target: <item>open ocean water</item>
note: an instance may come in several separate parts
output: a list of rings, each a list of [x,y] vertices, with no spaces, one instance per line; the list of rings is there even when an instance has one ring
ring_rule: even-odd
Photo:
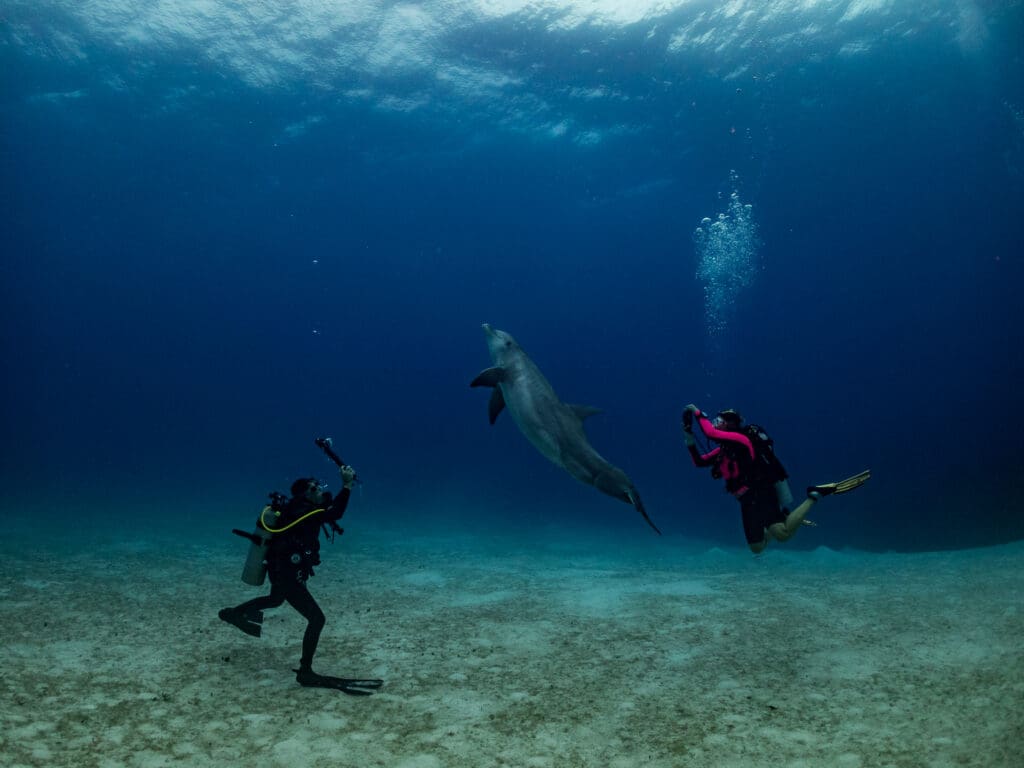
[[[968,0],[820,0],[813,2],[674,0],[428,0],[422,3],[222,0],[0,0],[0,334],[4,355],[0,495],[7,531],[1,586],[15,621],[83,564],[91,580],[53,605],[53,615],[103,621],[96,595],[161,582],[146,570],[150,552],[172,582],[140,610],[160,616],[162,598],[188,605],[205,675],[218,679],[220,647],[247,639],[216,625],[216,609],[253,595],[236,580],[247,545],[229,529],[250,527],[269,494],[308,474],[341,485],[313,438],[327,436],[363,479],[312,592],[342,602],[345,553],[385,574],[393,636],[403,634],[401,589],[431,589],[429,605],[456,613],[471,655],[486,622],[514,621],[525,639],[503,664],[566,664],[594,654],[543,634],[567,616],[550,602],[482,617],[470,608],[532,596],[530,551],[579,595],[570,624],[599,602],[611,645],[653,632],[651,620],[613,600],[619,571],[641,593],[703,604],[764,582],[788,622],[807,617],[777,579],[828,573],[823,606],[843,605],[843,584],[870,604],[878,572],[899,573],[903,555],[915,594],[925,595],[928,564],[973,574],[993,609],[992,625],[922,677],[935,682],[966,663],[979,665],[965,700],[999,702],[990,732],[952,747],[936,734],[909,734],[920,763],[888,732],[884,747],[817,752],[829,726],[822,722],[773,755],[778,764],[948,765],[993,753],[973,765],[1011,765],[1022,722],[1008,704],[1020,691],[1019,584],[1009,572],[1024,537],[1024,422],[1019,401],[1024,341],[1024,2]],[[711,412],[731,406],[768,430],[796,491],[871,467],[872,481],[854,494],[824,501],[798,536],[750,564],[736,503],[686,455],[678,418],[690,401]],[[593,447],[630,475],[663,539],[628,506],[570,478],[527,443],[507,413],[488,425],[488,392],[468,385],[490,362],[481,323],[512,333],[565,401],[602,409],[586,423]],[[653,745],[647,762],[574,720],[533,752],[521,743],[506,755],[467,735],[446,758],[428,737],[409,753],[367,751],[363,764],[472,765],[472,751],[516,765],[751,764],[739,751],[714,759],[719,732]],[[56,733],[26,720],[4,745],[13,764],[60,764]],[[114,739],[148,767],[179,759],[216,766],[244,749],[141,747],[126,731]],[[34,622],[23,626],[7,664],[30,680],[31,658],[68,658]],[[400,651],[366,628],[376,672],[417,688]],[[868,611],[847,628],[873,653],[857,689],[883,676],[884,639],[855,633],[880,617]],[[322,748],[261,753],[280,762],[329,760]],[[787,693],[784,707],[812,706],[820,676]],[[936,691],[909,681],[895,697],[909,711]],[[292,615],[276,666],[286,671],[302,627]],[[83,734],[67,764],[106,764]],[[107,603],[111,624],[131,634],[130,605]],[[967,599],[946,579],[950,594],[928,608],[954,611]],[[613,598],[575,591],[588,572]],[[821,656],[821,668],[857,669],[856,659]],[[921,620],[919,638],[960,636]],[[689,638],[714,654],[719,628]],[[663,639],[650,638],[647,660],[665,659]],[[480,699],[502,689],[496,665]],[[975,568],[964,549],[993,547]],[[473,596],[473,579],[492,579],[495,589]],[[467,700],[449,709],[450,723],[466,716]],[[106,670],[110,696],[126,695]],[[108,641],[86,633],[92,650]]]

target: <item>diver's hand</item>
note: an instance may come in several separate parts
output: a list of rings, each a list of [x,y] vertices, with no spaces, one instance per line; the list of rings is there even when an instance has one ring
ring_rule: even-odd
[[[699,416],[701,412],[698,407],[691,403],[686,406],[683,412],[682,417],[685,432],[692,432],[693,419],[695,414]]]
[[[343,483],[343,487],[351,489],[356,479],[356,471],[350,466],[346,464],[341,466],[339,470]]]

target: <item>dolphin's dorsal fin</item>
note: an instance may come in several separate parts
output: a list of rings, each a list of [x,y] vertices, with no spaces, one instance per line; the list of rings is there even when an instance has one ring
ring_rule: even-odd
[[[506,372],[504,368],[496,366],[484,370],[471,382],[470,387],[477,387],[482,386],[491,387],[497,387],[497,385],[506,379]]]
[[[570,404],[567,406],[578,418],[582,422],[590,416],[603,413],[602,409],[590,406],[574,404]]]
[[[488,407],[490,424],[494,424],[499,414],[505,407],[505,401],[501,387],[494,387],[490,398]]]

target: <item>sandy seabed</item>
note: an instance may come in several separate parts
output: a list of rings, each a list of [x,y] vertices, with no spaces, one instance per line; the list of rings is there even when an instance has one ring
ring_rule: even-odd
[[[762,557],[678,540],[583,541],[575,534],[551,531],[523,541],[483,535],[414,539],[365,534],[323,545],[324,563],[309,585],[328,617],[314,667],[324,674],[385,679],[380,693],[361,699],[330,690],[301,688],[294,681],[304,621],[287,605],[267,614],[262,638],[254,639],[217,620],[217,610],[261,593],[239,581],[245,545],[241,539],[184,545],[173,538],[94,541],[7,540],[1,545],[0,766],[28,766],[386,766],[390,768],[712,766],[1024,766],[1024,544],[957,552],[905,555],[774,549]]]

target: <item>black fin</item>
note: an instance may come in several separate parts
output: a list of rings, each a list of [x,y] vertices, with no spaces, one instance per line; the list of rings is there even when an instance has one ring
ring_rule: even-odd
[[[261,629],[260,624],[254,621],[236,608],[224,608],[219,613],[219,618],[227,623],[231,624],[250,636],[257,637],[261,637]],[[262,622],[262,612],[259,617]]]
[[[602,409],[590,406],[571,404],[566,406],[582,421],[591,416],[603,413]]]
[[[484,370],[471,382],[470,387],[484,386],[489,387],[495,387],[506,379],[506,373],[504,368],[495,366]]]
[[[494,424],[499,414],[505,407],[505,403],[502,391],[500,387],[495,387],[492,391],[488,406],[490,424]]]
[[[656,526],[648,515],[638,493],[634,487],[626,491],[630,501],[636,509],[640,512],[644,519],[649,525],[659,536],[662,535],[660,529]]]
[[[370,695],[383,685],[383,681],[375,679],[354,679],[320,675],[310,670],[295,670],[297,683],[305,687],[315,687],[335,689],[350,695],[363,696]]]

